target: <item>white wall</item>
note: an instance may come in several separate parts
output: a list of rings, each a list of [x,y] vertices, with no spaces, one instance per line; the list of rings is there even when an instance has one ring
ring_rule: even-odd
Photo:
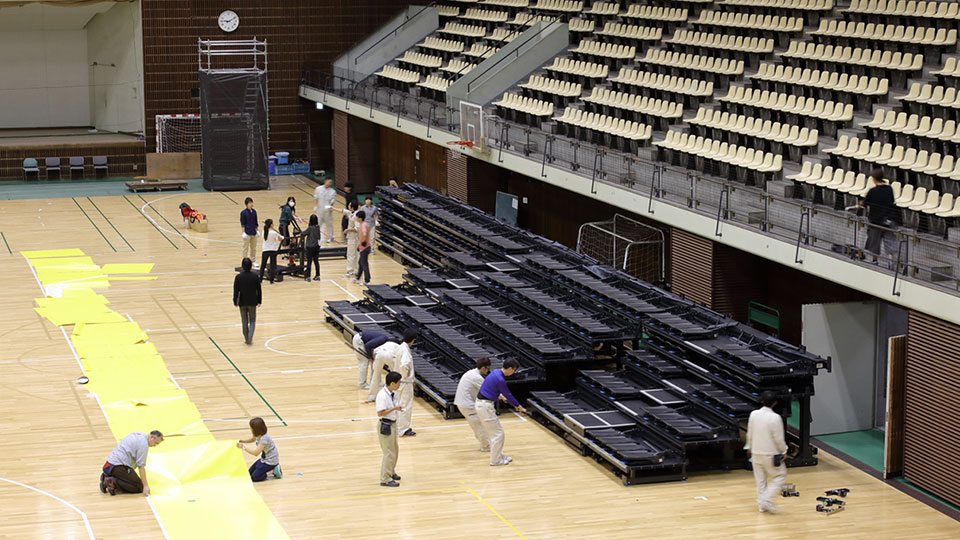
[[[830,373],[821,372],[815,379],[815,395],[811,401],[811,435],[820,435],[869,429],[873,427],[873,415],[876,369],[878,303],[853,302],[845,303],[803,305],[802,310],[802,343],[809,352],[825,357],[832,356],[832,369]]]
[[[130,3],[118,3],[106,11],[95,15],[86,25],[87,54],[88,64],[99,64],[89,68],[90,96],[90,112],[93,124],[97,129],[109,131],[143,132],[142,26],[140,0]]]
[[[66,127],[91,125],[87,60],[87,40],[85,30],[30,30],[24,31],[6,30],[0,31],[0,128],[25,127]]]

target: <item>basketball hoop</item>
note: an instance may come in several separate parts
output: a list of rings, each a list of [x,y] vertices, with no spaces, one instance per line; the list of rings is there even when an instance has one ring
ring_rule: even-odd
[[[474,142],[472,141],[458,140],[453,140],[455,141],[450,141],[446,143],[449,145],[458,145],[462,147],[473,148],[474,146]]]

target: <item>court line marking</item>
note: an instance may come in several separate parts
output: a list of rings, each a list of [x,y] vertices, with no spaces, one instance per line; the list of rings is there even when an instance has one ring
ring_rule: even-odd
[[[87,199],[107,222],[111,227],[130,248],[131,250],[135,252],[135,249],[117,229],[112,223],[99,208],[92,199],[91,197],[87,196]]]
[[[344,292],[350,296],[353,300],[358,300],[359,298],[343,287],[339,284],[336,280],[330,279],[330,281]]]
[[[73,357],[59,357],[57,358],[29,359],[11,360],[6,360],[0,361],[0,365],[15,364],[20,364],[50,362],[73,360]]]
[[[185,240],[193,249],[197,249],[197,246],[193,245],[187,235],[175,230],[173,231],[161,227],[159,223],[148,214],[144,208],[150,207],[161,219],[167,222],[167,224],[176,229],[170,221],[161,214],[159,210],[150,205],[156,202],[178,196],[175,194],[148,201],[142,197],[138,192],[137,196],[145,203],[140,208],[140,213],[142,214],[154,224],[159,230],[172,234],[174,234]],[[212,242],[224,242],[224,240],[215,240],[207,238]],[[228,242],[232,244],[239,244],[239,242]]]
[[[94,428],[91,420],[84,407],[76,388],[76,385],[68,382],[68,384],[73,394],[94,439],[99,439]]]
[[[277,437],[273,437],[274,440],[287,440],[302,439],[321,438],[356,435],[368,435],[373,434],[376,430],[364,430],[366,431],[335,433],[329,433],[297,436]],[[417,431],[437,429],[448,429],[455,428],[464,429],[463,423],[457,423],[454,424],[434,426],[416,427]],[[502,424],[516,423],[520,420],[508,420],[500,422]]]
[[[460,482],[466,490],[473,495],[492,512],[518,536],[524,540],[527,540],[525,536],[508,520],[474,490],[463,482]]]
[[[246,375],[275,374],[300,374],[306,372],[328,371],[357,369],[356,366],[345,366],[341,367],[313,368],[280,370],[253,372],[246,372]],[[199,375],[177,376],[176,379],[183,380],[211,378],[217,376],[213,374],[205,374]],[[228,377],[236,376],[239,374],[233,373],[224,373],[218,375]]]
[[[1,230],[0,233],[0,238],[2,238],[5,245],[8,250],[9,254],[12,255],[12,251],[8,242],[5,236]]]
[[[26,484],[16,481],[1,477],[0,476],[0,481],[4,481],[33,491],[53,499],[61,503],[76,512],[81,517],[90,539],[92,540],[96,540],[95,536],[88,518],[86,514],[74,505],[57,496],[50,493]]]
[[[225,197],[236,205],[239,205],[239,203],[228,196],[225,192],[221,191],[218,193],[220,193]]]
[[[271,347],[270,344],[274,340],[297,335],[312,333],[329,332],[329,329],[316,329],[285,334],[273,337],[269,339],[264,343],[264,347],[273,352],[280,354],[294,356],[299,356],[315,358],[321,358],[328,357],[328,355],[320,354],[318,355],[302,353],[297,353],[282,351]]]
[[[178,250],[180,249],[156,224],[156,223],[151,220],[134,205],[134,203],[129,200],[126,195],[123,195],[123,199],[127,201],[133,208],[137,210],[139,214],[147,220],[173,247]]]
[[[156,509],[150,497],[146,497],[149,506],[155,517],[166,540],[171,540],[171,538],[165,527],[165,526]]]
[[[372,417],[350,418],[322,419],[305,419],[293,420],[287,419],[287,423],[298,423],[302,424],[309,423],[327,423],[368,421],[377,420],[379,417],[371,416]],[[250,418],[203,418],[202,421],[237,422],[248,423]],[[438,413],[418,413],[411,415],[415,417],[436,416]]]
[[[337,501],[348,500],[357,500],[374,498],[417,494],[436,493],[456,493],[467,492],[462,488],[445,488],[441,489],[431,489],[407,491],[394,491],[374,494],[347,496],[326,498],[308,499],[288,501],[282,501],[271,503],[267,503],[267,506],[275,506],[279,505]]]
[[[200,327],[197,326],[191,327],[153,329],[144,329],[144,332],[152,332],[175,331],[211,329],[233,328],[240,327],[242,323],[233,323],[235,324],[211,325]],[[315,319],[313,320],[306,320],[284,321],[261,323],[257,323],[256,327],[275,325],[285,325],[305,323],[325,322],[325,319]]]
[[[207,359],[198,349],[187,333],[177,333],[187,344],[194,353],[196,358],[200,359],[202,363],[206,366],[209,372],[214,374],[217,381],[226,392],[236,403],[239,409],[242,410],[244,415],[250,415],[245,406],[220,376]],[[173,318],[156,296],[150,295],[158,309],[172,324],[177,325],[177,321]],[[180,307],[193,321],[197,326],[201,325],[183,305],[178,303]],[[172,298],[176,298],[171,295]]]
[[[288,426],[286,422],[253,384],[243,373],[240,369],[230,358],[209,334],[207,337],[220,352],[254,391],[281,422],[284,426]]]
[[[70,198],[83,213],[90,223],[94,226],[97,231],[101,236],[108,244],[115,253],[116,249],[103,233],[78,202],[75,197]]]

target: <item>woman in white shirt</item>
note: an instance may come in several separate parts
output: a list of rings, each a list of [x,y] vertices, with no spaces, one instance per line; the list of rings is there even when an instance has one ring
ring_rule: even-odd
[[[283,237],[273,229],[273,219],[267,219],[264,223],[262,258],[259,276],[262,282],[265,270],[269,258],[270,263],[269,278],[270,283],[274,283],[277,261],[277,253],[280,241]]]

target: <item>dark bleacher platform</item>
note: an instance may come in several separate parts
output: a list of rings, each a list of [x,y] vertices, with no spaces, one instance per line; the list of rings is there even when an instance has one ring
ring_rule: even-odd
[[[454,199],[415,184],[379,190],[382,217],[379,238],[381,251],[410,266],[401,285],[371,285],[360,302],[329,302],[330,323],[343,328],[345,338],[368,320],[397,333],[410,326],[422,333],[415,346],[418,394],[435,404],[448,418],[459,415],[452,403],[458,379],[480,357],[490,357],[495,368],[507,358],[516,358],[522,367],[509,383],[516,397],[527,402],[531,415],[580,451],[607,464],[626,484],[683,479],[689,470],[746,467],[747,461],[738,437],[750,412],[758,407],[759,392],[772,389],[785,403],[800,400],[800,435],[791,439],[791,466],[817,463],[809,440],[809,400],[813,393],[813,377],[830,362],[621,272],[599,265],[596,260],[495,219]]]

